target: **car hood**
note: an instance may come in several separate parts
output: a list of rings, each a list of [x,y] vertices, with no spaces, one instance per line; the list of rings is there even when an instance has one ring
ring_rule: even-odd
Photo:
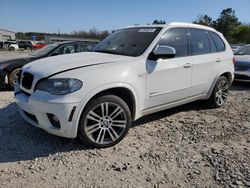
[[[78,53],[72,54],[62,55],[46,58],[41,59],[28,64],[23,67],[23,71],[32,73],[41,78],[46,77],[48,77],[55,74],[69,70],[81,68],[89,66],[96,66],[98,65],[124,61],[131,59],[132,57],[120,55],[116,55],[103,53],[91,52],[81,52],[83,53]]]
[[[235,57],[236,61],[235,66],[250,67],[250,55],[236,55]]]
[[[27,57],[23,58],[19,58],[11,59],[7,59],[0,61],[0,66],[3,65],[5,65],[5,67],[11,65],[24,63],[28,63],[37,59],[36,57]]]

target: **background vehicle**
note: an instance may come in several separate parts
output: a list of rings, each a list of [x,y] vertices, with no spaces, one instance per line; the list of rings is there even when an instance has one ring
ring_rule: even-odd
[[[43,48],[24,58],[14,59],[9,60],[1,62],[0,63],[0,88],[3,88],[7,86],[11,86],[13,87],[15,80],[14,78],[22,66],[26,65],[26,64],[39,59],[51,56],[73,53],[86,51],[92,48],[92,44],[87,44],[83,42],[76,41],[72,42],[73,41],[69,42],[57,43],[49,45]],[[11,44],[10,47],[12,47]]]
[[[221,107],[226,101],[233,78],[233,54],[229,45],[223,36],[212,28],[193,24],[179,23],[173,23],[168,25],[159,25],[140,27],[129,27],[117,31],[96,45],[90,52],[61,56],[39,60],[23,67],[20,73],[18,82],[15,86],[15,94],[16,102],[24,119],[33,125],[43,129],[52,134],[72,138],[79,136],[84,143],[97,147],[108,147],[116,144],[124,138],[128,131],[132,121],[145,115],[197,100],[206,100],[211,107]]]
[[[38,41],[34,43],[33,46],[34,49],[40,49],[46,46],[45,42]]]
[[[249,44],[241,48],[237,51],[235,53],[235,61],[236,59],[235,66],[235,80],[238,81],[246,81],[250,82],[250,46]]]
[[[17,42],[20,50],[21,48],[27,50],[32,50],[33,48],[33,46],[31,42],[29,41],[19,41]]]
[[[14,51],[19,49],[18,43],[15,41],[4,41],[3,44],[3,48],[10,51]]]
[[[240,48],[244,46],[245,45],[236,44],[232,44],[230,45],[233,52],[235,52],[239,50]]]

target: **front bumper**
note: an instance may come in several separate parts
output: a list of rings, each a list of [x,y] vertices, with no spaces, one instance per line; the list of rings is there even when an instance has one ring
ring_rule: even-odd
[[[77,124],[75,121],[75,113],[74,115],[75,110],[80,103],[60,103],[42,102],[35,99],[32,95],[30,96],[24,92],[19,89],[15,85],[15,95],[16,103],[23,118],[31,124],[44,130],[51,134],[63,137],[71,138],[75,138],[77,135]],[[49,118],[48,114],[52,114],[56,116],[60,123],[60,128],[54,126]]]
[[[5,88],[8,81],[7,72],[1,69],[0,70],[0,88]]]
[[[235,71],[234,73],[235,77],[234,80],[237,81],[241,81],[250,82],[250,69],[249,69],[245,71]]]

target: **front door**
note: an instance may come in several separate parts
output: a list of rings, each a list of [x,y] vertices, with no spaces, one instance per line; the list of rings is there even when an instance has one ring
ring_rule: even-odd
[[[174,102],[190,97],[192,72],[192,65],[188,56],[189,52],[187,30],[186,28],[174,28],[167,31],[159,41],[159,45],[163,45],[172,47],[176,49],[176,57],[169,59],[147,60],[146,64],[147,76],[146,84],[147,86],[147,97],[146,108],[150,108]]]

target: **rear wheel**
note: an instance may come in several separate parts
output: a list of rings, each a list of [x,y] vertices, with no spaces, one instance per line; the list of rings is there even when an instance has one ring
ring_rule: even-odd
[[[78,134],[82,141],[87,144],[95,147],[102,148],[109,147],[114,145],[121,141],[126,135],[128,131],[131,124],[131,114],[129,109],[126,103],[120,98],[116,96],[112,95],[106,95],[93,100],[86,107],[81,117],[79,125]]]
[[[217,108],[223,106],[227,99],[229,94],[229,82],[227,78],[223,76],[220,76],[215,85],[212,93],[208,101],[209,106],[215,108]]]
[[[13,70],[9,76],[9,85],[12,87],[14,87],[15,83],[17,83],[18,77],[18,73],[20,70],[20,68],[16,68],[18,69]]]

